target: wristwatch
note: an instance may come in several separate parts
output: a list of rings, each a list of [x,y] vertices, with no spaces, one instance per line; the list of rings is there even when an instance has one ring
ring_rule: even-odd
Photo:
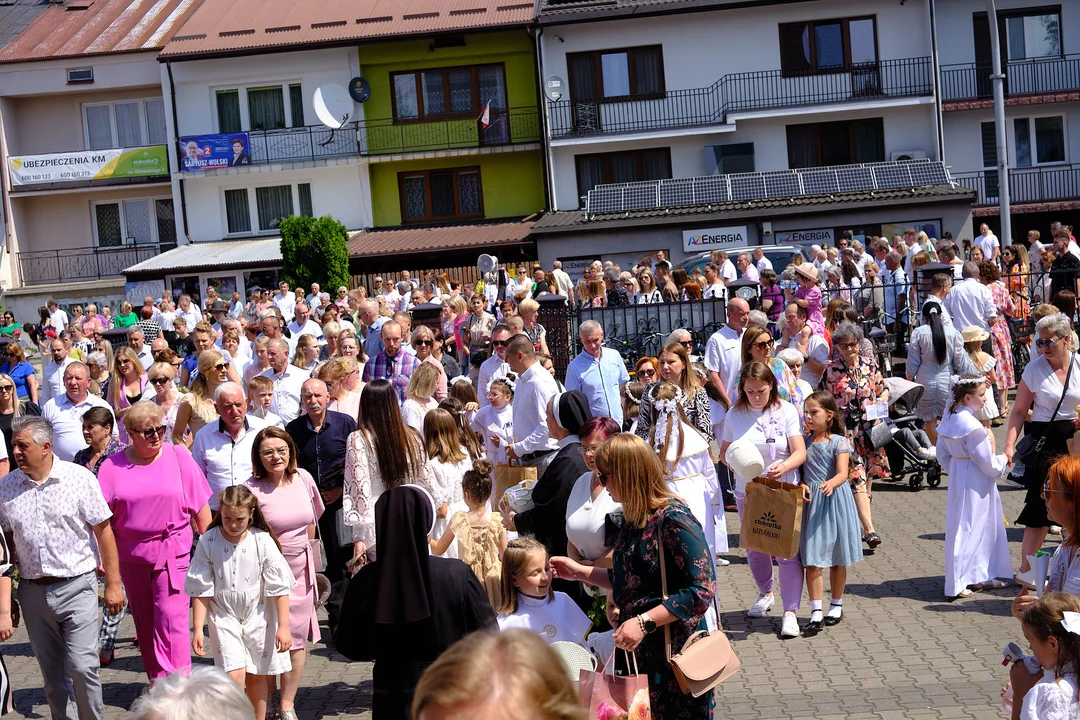
[[[642,614],[637,617],[641,629],[644,634],[649,634],[657,629],[657,623],[646,614]]]

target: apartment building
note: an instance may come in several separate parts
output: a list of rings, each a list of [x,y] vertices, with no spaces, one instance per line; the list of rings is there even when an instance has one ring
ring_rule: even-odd
[[[792,241],[802,237],[831,238],[846,229],[858,237],[915,225],[938,237],[946,229],[958,237],[970,233],[970,190],[949,188],[939,152],[933,52],[927,3],[886,0],[795,2],[676,1],[672,2],[571,3],[546,0],[539,6],[539,51],[545,84],[553,210],[533,229],[542,262],[581,256],[582,239],[605,259],[628,260],[641,253],[664,249],[674,260],[709,248],[702,235],[744,245]],[[627,196],[614,201],[611,188],[620,183],[638,183]],[[926,159],[915,169],[894,162]]]
[[[49,297],[64,305],[102,303],[117,307],[126,295],[123,268],[177,245],[173,201],[169,181],[165,106],[156,55],[194,7],[192,0],[167,0],[148,6],[133,0],[74,1],[46,8],[0,52],[0,145],[4,160],[2,193],[7,251],[0,266],[5,305],[23,319],[31,320]]]

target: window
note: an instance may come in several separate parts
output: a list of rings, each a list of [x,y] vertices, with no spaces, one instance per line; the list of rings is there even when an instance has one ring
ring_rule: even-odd
[[[229,234],[251,233],[251,220],[248,199],[248,191],[244,189],[225,190],[225,201],[227,221],[227,229]]]
[[[281,220],[295,214],[313,216],[312,190],[309,183],[292,184],[246,188],[225,189],[223,194],[226,225],[228,236],[247,235],[276,232],[279,227]]]
[[[732,144],[706,147],[708,167],[715,168],[715,173],[722,174],[746,173],[755,171],[754,154],[754,143],[736,143]]]
[[[871,119],[787,126],[789,168],[800,168],[830,166],[885,161],[885,151],[883,121],[880,117]]]
[[[847,70],[854,66],[864,66],[878,61],[875,17],[866,17],[783,24],[779,26],[781,63],[782,72],[785,76]]]
[[[293,206],[292,186],[286,186],[260,187],[255,189],[259,226],[260,231],[270,231],[278,228],[282,220],[293,215]]]
[[[506,109],[507,99],[504,66],[492,65],[420,70],[392,74],[394,117],[399,120],[454,116],[477,116],[490,101],[492,109]]]
[[[668,179],[672,177],[670,149],[665,147],[621,152],[579,155],[575,157],[577,172],[579,196],[584,196],[597,185],[651,180]]]
[[[1009,16],[1005,18],[1005,24],[1008,58],[1011,61],[1051,57],[1061,57],[1061,29],[1060,10],[1050,11],[1037,11],[1031,14]]]
[[[151,198],[92,203],[93,230],[97,247],[122,247],[126,245],[150,245],[158,243],[176,243],[176,234],[172,198]]]
[[[215,93],[218,132],[224,134],[248,131],[272,131],[305,126],[304,101],[302,83],[281,83],[269,85],[255,85],[248,87],[217,89]]]
[[[247,96],[249,109],[250,129],[255,130],[270,130],[286,128],[285,106],[281,87],[273,87],[271,88],[256,88],[248,89]]]
[[[982,157],[984,171],[985,197],[997,198],[999,190],[998,173],[997,167],[998,159],[995,121],[981,122],[981,135]]]
[[[304,127],[304,104],[301,84],[290,84],[289,89],[290,105],[292,118],[291,127]]]
[[[438,170],[399,173],[399,187],[403,222],[419,222],[483,216],[482,192],[479,167]]]
[[[623,49],[567,54],[571,99],[576,102],[591,102],[609,100],[645,98],[663,96],[665,89],[662,46],[657,45]]]
[[[166,143],[165,113],[162,98],[83,105],[85,147],[89,150],[142,147],[146,145]]]
[[[237,133],[242,131],[242,127],[239,97],[239,92],[234,90],[218,91],[216,95],[218,115],[219,133]]]
[[[1013,135],[1015,151],[1015,167],[1030,167],[1037,165],[1065,162],[1066,157],[1063,116],[1051,116],[1053,117],[1017,118],[1013,120]],[[994,123],[983,123],[989,124],[992,128]]]
[[[302,183],[297,186],[298,190],[299,204],[299,216],[315,217],[314,216],[310,184]]]

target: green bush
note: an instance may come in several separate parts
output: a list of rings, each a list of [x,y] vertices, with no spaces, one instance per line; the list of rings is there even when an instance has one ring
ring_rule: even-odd
[[[348,231],[345,225],[330,216],[315,218],[304,216],[292,216],[282,220],[280,224],[284,279],[293,287],[308,288],[313,281],[319,283],[322,289],[332,295],[338,286],[351,287],[347,244]]]

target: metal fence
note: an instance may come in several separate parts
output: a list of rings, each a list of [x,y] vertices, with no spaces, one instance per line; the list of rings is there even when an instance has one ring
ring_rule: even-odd
[[[1071,199],[1080,197],[1080,165],[1057,166],[1034,168],[1011,168],[1009,175],[1010,203],[1029,203]],[[952,179],[960,185],[976,191],[978,205],[995,205],[999,203],[999,176],[997,170],[986,170],[972,173],[952,174]]]
[[[121,277],[124,269],[176,247],[176,244],[153,244],[110,248],[88,248],[24,252],[17,253],[22,282],[27,285],[83,281]]]
[[[1007,62],[1004,68],[1006,94],[1014,96],[1080,90],[1080,53],[1052,58],[1037,58]],[[993,66],[989,63],[944,64],[941,68],[941,93],[944,101],[992,99],[993,91],[991,78]]]

